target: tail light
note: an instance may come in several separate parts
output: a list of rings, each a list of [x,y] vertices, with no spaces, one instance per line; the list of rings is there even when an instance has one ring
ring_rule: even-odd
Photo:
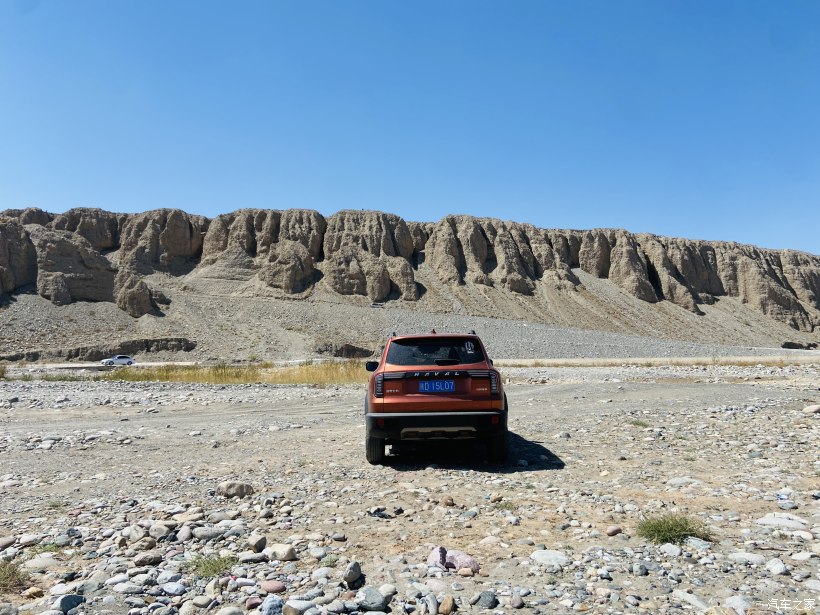
[[[490,371],[490,386],[492,394],[499,394],[499,374],[494,371]]]
[[[375,376],[374,393],[376,397],[384,397],[384,378],[383,374],[379,374]]]

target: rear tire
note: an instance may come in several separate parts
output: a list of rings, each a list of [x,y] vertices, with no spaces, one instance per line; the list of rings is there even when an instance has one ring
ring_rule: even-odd
[[[372,465],[382,464],[385,457],[385,440],[382,438],[378,438],[367,434],[366,439],[366,460]]]
[[[130,366],[134,363],[132,361],[128,361],[127,364],[129,366]]]
[[[488,456],[490,461],[497,463],[506,462],[508,455],[508,434],[506,430],[504,432],[490,436],[487,446],[488,446]]]

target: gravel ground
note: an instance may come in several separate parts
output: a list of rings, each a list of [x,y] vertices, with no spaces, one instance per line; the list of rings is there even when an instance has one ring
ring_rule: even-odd
[[[481,447],[427,447],[390,457],[386,466],[368,466],[364,460],[361,387],[225,386],[143,383],[0,381],[0,560],[17,563],[32,573],[28,586],[0,597],[0,613],[219,614],[403,612],[416,614],[524,610],[535,613],[812,613],[820,602],[820,460],[820,364],[787,367],[724,367],[504,368],[511,410],[511,459],[506,465],[487,464]],[[675,511],[704,522],[710,540],[656,545],[636,533],[641,519]],[[230,556],[222,572],[191,569],[192,560]]]
[[[784,341],[818,342],[817,334],[798,333],[728,298],[713,306],[702,306],[707,315],[697,316],[674,306],[624,305],[601,307],[601,318],[584,329],[582,320],[549,324],[550,313],[513,318],[515,305],[502,305],[490,313],[506,318],[461,314],[455,309],[444,312],[428,311],[427,304],[403,307],[389,303],[382,310],[315,297],[298,301],[232,295],[241,291],[236,285],[215,281],[196,293],[173,288],[167,292],[174,298],[164,318],[147,316],[134,320],[111,304],[78,303],[59,307],[36,295],[22,294],[0,310],[0,354],[36,349],[68,348],[142,338],[183,337],[197,342],[194,352],[145,354],[140,361],[162,360],[227,361],[302,359],[318,355],[330,345],[352,344],[375,352],[390,333],[423,333],[432,330],[462,332],[474,330],[482,337],[494,358],[513,359],[644,357],[697,357],[790,354],[801,352],[820,357],[820,351],[787,351],[779,348]],[[628,315],[629,327],[613,317]]]

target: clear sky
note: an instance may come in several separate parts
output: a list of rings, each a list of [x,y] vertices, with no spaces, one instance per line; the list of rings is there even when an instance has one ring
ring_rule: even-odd
[[[615,227],[673,236],[727,240],[820,253],[820,1],[727,0],[517,1],[444,0],[212,1],[198,0],[0,0],[0,209],[34,206],[57,212],[80,205],[132,213],[166,206],[211,216],[240,208],[315,208],[326,215],[345,208],[386,210],[411,220],[434,221],[452,212],[530,222],[545,228]]]

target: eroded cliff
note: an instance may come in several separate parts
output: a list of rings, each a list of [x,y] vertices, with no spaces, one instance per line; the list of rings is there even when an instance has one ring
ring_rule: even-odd
[[[111,301],[134,317],[160,313],[169,302],[149,277],[158,272],[175,278],[220,279],[258,283],[294,298],[306,297],[318,289],[343,297],[359,296],[375,302],[394,301],[417,302],[426,291],[420,278],[431,274],[441,285],[487,287],[522,296],[536,296],[546,288],[570,292],[582,288],[576,269],[610,282],[621,292],[648,303],[668,302],[694,313],[723,296],[734,297],[765,315],[806,333],[820,326],[820,257],[802,252],[770,250],[727,242],[710,242],[630,233],[618,229],[570,230],[539,229],[527,224],[451,215],[435,223],[409,223],[394,214],[367,211],[342,211],[327,218],[312,210],[240,210],[211,219],[177,210],[157,210],[139,214],[116,214],[94,209],[76,209],[57,215],[34,209],[0,212],[0,292],[11,293],[33,284],[40,295],[60,304],[76,301]]]

